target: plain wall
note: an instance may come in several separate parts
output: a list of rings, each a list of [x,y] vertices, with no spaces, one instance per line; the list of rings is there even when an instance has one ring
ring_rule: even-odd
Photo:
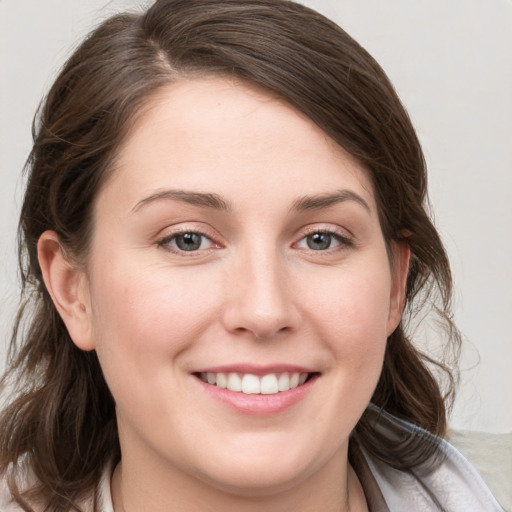
[[[465,337],[464,355],[461,362],[462,380],[451,423],[456,428],[504,432],[512,430],[512,336],[509,325],[512,309],[512,208],[510,198],[512,187],[512,18],[512,2],[508,0],[311,0],[306,3],[332,18],[358,40],[380,63],[389,75],[411,116],[423,144],[430,171],[430,192],[438,226],[451,258],[456,286],[456,317]],[[23,185],[21,171],[31,146],[31,121],[38,103],[70,50],[91,26],[123,7],[135,9],[144,2],[91,0],[0,0],[0,360],[7,344],[18,293],[15,247],[15,232]],[[434,328],[429,334],[430,338],[438,336]]]

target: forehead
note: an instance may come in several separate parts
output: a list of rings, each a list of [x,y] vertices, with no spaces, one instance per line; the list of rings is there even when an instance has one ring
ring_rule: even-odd
[[[118,192],[124,188],[124,196],[135,202],[138,196],[168,187],[198,190],[211,189],[221,194],[239,198],[272,192],[276,200],[293,200],[293,196],[326,192],[343,186],[359,189],[369,203],[374,203],[372,188],[367,172],[356,159],[341,148],[308,118],[284,102],[268,94],[242,83],[216,77],[184,80],[162,89],[149,100],[143,112],[138,116],[120,149],[116,166],[109,182]]]

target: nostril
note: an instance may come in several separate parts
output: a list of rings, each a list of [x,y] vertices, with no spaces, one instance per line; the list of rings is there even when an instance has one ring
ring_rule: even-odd
[[[270,327],[266,329],[261,329],[255,328],[251,330],[251,331],[255,338],[259,340],[263,340],[275,337],[279,335],[283,335],[292,331],[291,327],[286,326],[284,327],[280,327],[274,328]]]

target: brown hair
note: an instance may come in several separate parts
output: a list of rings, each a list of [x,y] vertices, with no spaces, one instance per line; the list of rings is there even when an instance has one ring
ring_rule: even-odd
[[[434,307],[446,325],[446,346],[457,350],[460,335],[451,322],[450,301],[452,290],[450,270],[445,250],[427,212],[426,170],[422,151],[409,118],[384,72],[370,55],[338,26],[309,8],[284,0],[158,0],[144,15],[120,14],[105,21],[84,41],[67,62],[44,101],[35,122],[34,145],[27,165],[29,176],[19,224],[19,252],[25,302],[18,315],[10,349],[10,365],[2,382],[16,393],[0,417],[0,473],[12,468],[11,489],[18,502],[30,510],[27,500],[41,499],[49,510],[64,511],[97,482],[107,459],[120,457],[114,404],[95,353],[76,349],[45,288],[36,253],[38,239],[45,230],[55,230],[65,250],[75,261],[84,262],[91,234],[92,203],[113,166],[118,149],[134,119],[157,89],[190,75],[220,74],[234,77],[273,93],[305,114],[367,168],[373,181],[383,233],[388,243],[396,239],[408,244],[413,254],[408,276],[405,318],[410,318],[423,307]],[[419,352],[405,333],[404,320],[388,340],[383,370],[372,400],[375,405],[440,436],[446,428],[445,398],[453,394],[454,380],[447,366]],[[356,428],[358,440],[369,453],[401,469],[412,469],[427,457],[414,443],[394,443],[375,432],[373,423],[364,414]],[[16,470],[21,462],[33,472],[37,483],[28,494],[16,488]],[[448,377],[445,397],[432,373],[433,365]]]

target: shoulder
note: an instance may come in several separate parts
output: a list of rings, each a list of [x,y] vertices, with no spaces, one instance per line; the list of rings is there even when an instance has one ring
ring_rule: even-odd
[[[445,440],[436,437],[409,423],[386,414],[388,420],[392,421],[395,428],[400,429],[407,433],[419,434],[426,444],[434,445],[439,459],[432,465],[427,464],[418,467],[411,471],[400,471],[383,462],[372,458],[364,454],[370,469],[390,510],[398,512],[441,510],[448,510],[452,512],[502,512],[503,510],[474,466],[452,445]]]

